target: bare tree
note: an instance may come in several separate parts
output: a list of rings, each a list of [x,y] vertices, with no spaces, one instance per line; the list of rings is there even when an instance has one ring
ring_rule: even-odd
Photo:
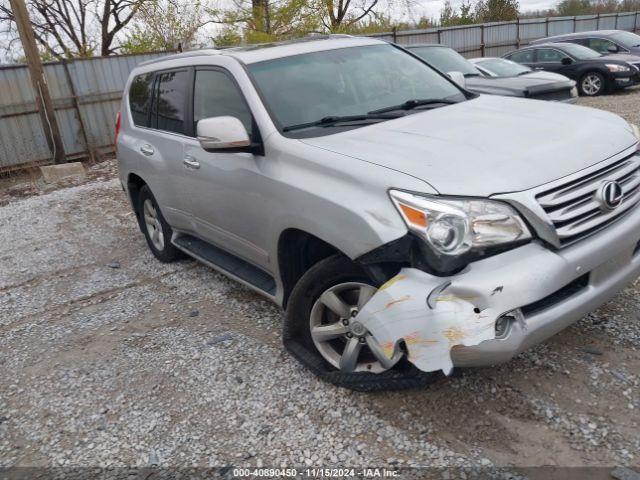
[[[351,26],[364,19],[374,12],[374,11],[380,0],[319,0],[319,8],[322,22],[325,28],[331,32],[338,32]]]
[[[27,4],[37,42],[42,46],[47,56],[58,58],[87,57],[95,54],[108,55],[115,53],[116,49],[115,44],[116,36],[132,21],[144,0],[29,0]],[[9,36],[10,42],[16,38],[14,17],[7,0],[0,0],[0,23],[5,34]]]

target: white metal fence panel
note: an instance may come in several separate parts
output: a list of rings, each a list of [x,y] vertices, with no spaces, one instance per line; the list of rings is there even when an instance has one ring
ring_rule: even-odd
[[[94,152],[112,148],[115,116],[118,110],[123,89],[130,71],[139,63],[165,54],[151,54],[94,58],[44,64],[44,69],[46,81],[50,91],[66,155],[72,158],[86,155]],[[49,161],[52,156],[48,148],[41,121],[37,111],[36,102],[27,67],[23,65],[0,67],[0,171],[29,164]]]

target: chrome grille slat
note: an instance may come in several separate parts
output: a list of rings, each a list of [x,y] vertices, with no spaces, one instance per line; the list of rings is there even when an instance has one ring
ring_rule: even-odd
[[[561,240],[587,232],[623,214],[637,204],[640,199],[640,194],[636,191],[633,195],[618,208],[605,214],[598,214],[586,219],[584,219],[579,222],[562,227],[557,230],[558,235]]]
[[[559,210],[551,211],[548,215],[552,222],[556,223],[563,222],[567,222],[577,218],[591,211],[600,211],[600,210],[592,195],[574,204],[571,204]],[[628,177],[624,180],[619,182],[623,188],[624,195],[630,195],[640,184],[640,175],[633,175]]]
[[[538,194],[536,199],[547,215],[554,227],[561,247],[579,240],[611,222],[635,206],[640,202],[640,155],[635,154],[584,176]],[[606,181],[617,181],[622,188],[623,198],[621,205],[613,210],[607,210],[602,208],[596,197],[599,187]]]
[[[537,199],[541,206],[546,209],[559,206],[565,203],[574,201],[595,192],[602,181],[609,179],[619,179],[638,170],[638,161],[626,160],[619,164],[599,171],[568,186],[562,187],[546,194],[538,195]]]

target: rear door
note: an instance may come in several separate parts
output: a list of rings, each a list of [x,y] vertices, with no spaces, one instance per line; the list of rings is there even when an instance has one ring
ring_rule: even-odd
[[[156,72],[150,111],[149,126],[143,143],[140,147],[140,152],[152,166],[153,177],[150,181],[152,191],[161,208],[162,213],[173,228],[190,231],[194,228],[189,211],[189,190],[183,167],[184,145],[187,128],[188,91],[191,74],[190,69],[182,68]]]
[[[565,66],[562,63],[563,58],[568,58],[568,55],[558,49],[552,48],[538,48],[536,51],[535,62],[533,66],[534,70],[541,70],[558,73],[561,73]]]
[[[505,57],[506,58],[512,61],[529,67],[533,67],[534,63],[534,49],[526,49],[528,50],[523,50],[515,52]]]

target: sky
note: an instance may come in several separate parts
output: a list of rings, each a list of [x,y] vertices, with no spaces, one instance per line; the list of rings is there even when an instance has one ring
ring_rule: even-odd
[[[413,5],[412,10],[412,16],[414,18],[423,16],[429,18],[438,18],[441,10],[444,4],[444,0],[412,0]],[[540,10],[546,9],[556,6],[559,0],[520,0],[519,3],[521,12]],[[462,2],[461,0],[452,0],[451,2],[454,8],[459,8]],[[475,1],[471,0],[473,5]]]

